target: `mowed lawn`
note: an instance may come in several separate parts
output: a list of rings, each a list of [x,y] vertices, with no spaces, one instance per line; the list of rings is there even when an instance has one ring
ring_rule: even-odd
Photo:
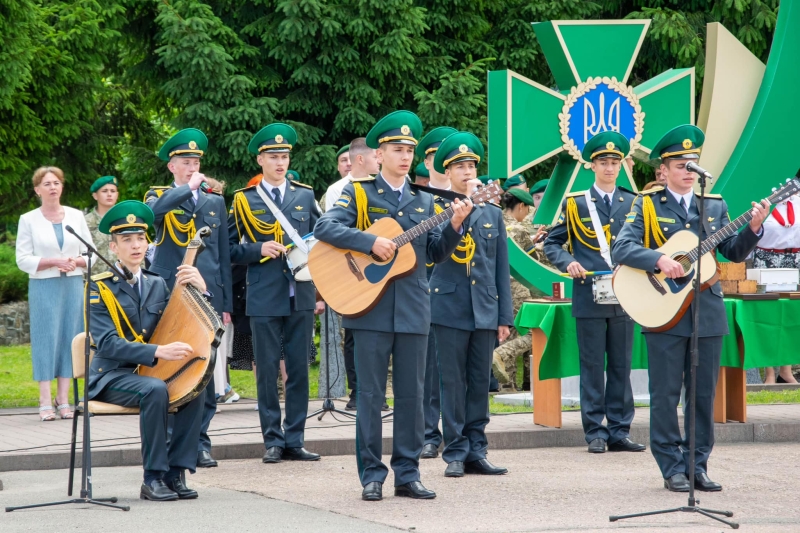
[[[32,366],[29,344],[20,346],[0,347],[0,408],[33,407],[38,406],[38,384],[32,380]],[[747,394],[747,404],[767,404],[800,403],[800,390],[791,390],[787,391],[773,391],[751,392]],[[231,370],[230,375],[232,387],[244,398],[256,398],[255,380],[252,372]],[[490,398],[490,412],[497,413],[531,412],[531,408],[527,406],[511,406],[494,402],[494,398]],[[318,392],[319,361],[309,368],[309,397],[316,400]],[[56,390],[54,380],[51,387],[51,395],[55,398]],[[81,380],[79,389],[81,394],[83,385]],[[393,404],[392,398],[388,398],[388,404]],[[70,402],[72,402],[72,393],[70,389]]]

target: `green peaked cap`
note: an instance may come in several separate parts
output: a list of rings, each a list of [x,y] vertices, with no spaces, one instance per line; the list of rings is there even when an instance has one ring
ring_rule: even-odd
[[[343,146],[337,151],[336,156],[337,160],[339,156],[340,156],[344,153],[349,152],[350,148],[350,144],[348,144]]]
[[[366,143],[368,147],[375,149],[379,148],[382,143],[408,144],[416,146],[421,135],[423,128],[422,123],[415,113],[404,110],[398,110],[387,115],[378,121],[369,132],[366,137]]]
[[[491,179],[489,175],[481,175],[483,176],[479,176],[478,179],[483,185],[487,185],[488,183]]]
[[[424,163],[425,162],[420,162],[415,168],[415,176],[423,177],[428,178],[430,177],[429,172],[427,168]]]
[[[533,184],[530,188],[529,193],[531,195],[545,191],[549,183],[550,179],[543,179]]]
[[[139,201],[133,200],[127,200],[114,205],[103,217],[98,226],[99,231],[104,234],[118,234],[141,233],[146,232],[147,228],[153,225],[154,219],[154,214],[150,207]]]
[[[443,140],[436,152],[434,160],[434,167],[437,172],[444,173],[447,166],[454,162],[465,160],[471,160],[479,164],[484,155],[484,148],[480,140],[473,134],[469,132],[458,132],[450,135]]]
[[[605,131],[594,136],[587,142],[582,151],[582,158],[586,161],[591,161],[596,158],[601,157],[615,157],[623,160],[628,154],[630,150],[630,143],[621,133],[613,131]]]
[[[284,123],[272,123],[258,131],[252,138],[248,146],[248,151],[252,154],[257,155],[264,151],[275,152],[290,152],[297,141],[297,134],[293,127]]]
[[[687,124],[675,127],[666,133],[656,144],[651,153],[652,158],[671,159],[698,159],[705,139],[705,134],[701,129],[693,125]]]
[[[532,206],[534,203],[532,196],[527,192],[522,189],[517,188],[513,188],[506,191],[506,193],[511,195],[515,197],[525,204],[525,205]]]
[[[299,173],[295,170],[287,170],[285,177],[287,179],[291,181],[299,181],[300,177]]]
[[[118,185],[117,177],[112,176],[103,176],[94,181],[90,188],[90,192],[93,193],[97,192],[98,190],[108,184],[112,184],[116,186]]]
[[[423,137],[415,150],[416,155],[424,159],[428,154],[436,151],[444,139],[450,135],[459,131],[454,128],[448,127],[436,127]]]
[[[160,149],[157,156],[164,161],[169,161],[172,156],[199,158],[203,156],[208,146],[208,139],[202,131],[194,128],[187,128],[178,132],[168,139]]]
[[[526,180],[524,178],[521,174],[517,174],[508,178],[503,182],[502,187],[504,191],[508,191],[510,188],[515,187],[526,184]]]

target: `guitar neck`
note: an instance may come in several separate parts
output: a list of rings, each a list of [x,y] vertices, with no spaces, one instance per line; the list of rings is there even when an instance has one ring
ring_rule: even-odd
[[[452,207],[449,207],[434,217],[428,219],[414,227],[399,235],[392,240],[398,247],[402,246],[410,242],[414,239],[452,218],[454,212]]]
[[[698,248],[694,249],[687,255],[691,262],[695,262],[701,257],[715,248],[724,240],[734,234],[752,219],[752,211],[750,209],[722,228],[717,232],[703,241],[698,252]]]

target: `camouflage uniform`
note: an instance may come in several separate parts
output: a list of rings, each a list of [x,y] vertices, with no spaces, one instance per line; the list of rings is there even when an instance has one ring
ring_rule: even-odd
[[[97,212],[96,209],[92,209],[91,211],[85,214],[85,220],[92,237],[95,247],[101,255],[113,263],[117,258],[115,254],[109,250],[110,235],[101,233],[98,229],[99,223],[102,218]],[[92,268],[92,275],[102,273],[110,270],[107,264],[99,259],[93,257],[94,261]]]

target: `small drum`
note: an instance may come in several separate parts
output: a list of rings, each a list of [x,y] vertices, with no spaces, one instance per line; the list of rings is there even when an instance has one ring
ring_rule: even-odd
[[[619,303],[613,291],[612,282],[613,274],[603,274],[599,275],[593,276],[592,287],[593,298],[595,303],[600,304],[619,304]]]
[[[288,265],[296,282],[308,282],[312,281],[311,275],[308,268],[308,254],[299,249],[297,246],[291,246],[286,255]],[[317,242],[312,233],[301,238],[310,251]]]

